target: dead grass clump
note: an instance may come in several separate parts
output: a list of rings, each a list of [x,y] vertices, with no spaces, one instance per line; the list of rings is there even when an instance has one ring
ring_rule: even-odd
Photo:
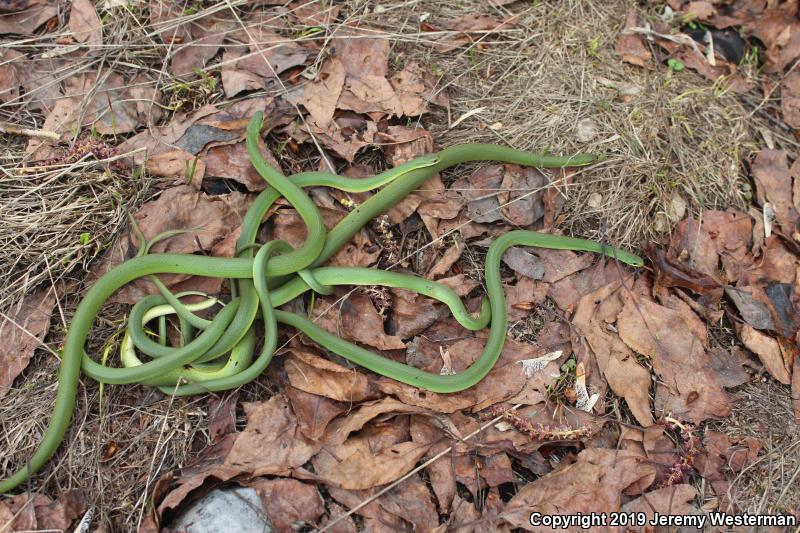
[[[734,439],[740,440],[746,437],[754,437],[763,445],[763,449],[755,461],[732,478],[728,498],[743,512],[754,514],[797,514],[800,510],[800,429],[792,422],[794,418],[790,392],[786,387],[776,386],[770,379],[763,382],[747,385],[738,392],[739,402],[735,405],[732,416],[711,425],[711,429],[719,431]]]
[[[561,229],[570,234],[594,239],[605,237],[618,244],[637,247],[642,240],[664,237],[685,212],[697,213],[703,208],[745,206],[746,187],[739,164],[749,142],[748,115],[735,96],[725,93],[688,70],[673,72],[664,66],[651,70],[624,65],[613,50],[617,31],[628,3],[568,1],[542,2],[521,11],[514,27],[454,52],[439,53],[429,46],[400,42],[395,49],[400,59],[427,65],[442,77],[439,89],[450,94],[450,109],[436,111],[422,122],[443,146],[464,142],[497,142],[518,148],[562,154],[589,152],[605,155],[605,160],[576,178],[575,183],[565,191],[568,199]],[[482,1],[451,4],[418,2],[409,9],[382,14],[380,21],[386,31],[413,23],[428,13],[433,24],[471,12],[481,12]],[[449,125],[469,112],[475,113],[451,131]],[[509,16],[501,7],[497,16]]]

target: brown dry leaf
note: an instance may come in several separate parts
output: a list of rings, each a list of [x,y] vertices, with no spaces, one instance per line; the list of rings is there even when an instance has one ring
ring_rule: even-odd
[[[430,493],[426,484],[416,473],[389,491],[355,512],[363,517],[364,531],[436,531],[439,521]],[[337,488],[329,487],[331,496],[349,508],[353,508],[370,498],[379,489],[374,489],[362,491],[351,491]]]
[[[695,468],[704,479],[710,483],[721,502],[720,509],[725,510],[729,509],[730,503],[728,499],[729,483],[727,474],[740,472],[755,460],[761,448],[760,442],[752,437],[746,437],[737,441],[732,441],[726,434],[706,429],[703,438],[703,447],[696,457]]]
[[[218,442],[227,435],[235,432],[236,427],[236,410],[238,399],[238,390],[223,400],[216,396],[209,396],[207,411],[210,419],[208,426],[208,432],[212,444]]]
[[[627,293],[622,293],[624,306],[618,318],[619,336],[630,348],[650,358],[656,372],[661,379],[656,386],[655,405],[657,412],[670,415],[679,419],[699,423],[708,418],[726,416],[731,413],[732,399],[724,390],[717,375],[710,367],[710,360],[704,349],[705,339],[697,338],[681,312],[661,306],[649,300]]]
[[[388,162],[393,166],[397,166],[416,158],[433,152],[433,137],[431,133],[420,127],[411,128],[403,126],[397,126],[393,125],[388,127],[385,133],[379,131],[378,136],[384,144],[384,151],[387,157]]]
[[[197,71],[205,68],[207,64],[218,52],[226,36],[235,26],[234,22],[229,19],[221,18],[216,14],[193,20],[188,29],[190,36],[188,42],[175,44],[171,55],[170,72],[176,77],[185,79],[197,77]]]
[[[25,55],[10,49],[0,50],[0,103],[6,103],[16,101],[20,94],[19,88],[22,84],[21,79],[25,70],[23,67],[28,62]]]
[[[518,282],[512,286],[508,285],[504,286],[507,309],[509,316],[509,320],[513,321],[522,320],[539,305],[545,301],[549,287],[549,284],[534,280],[522,275]]]
[[[454,471],[457,482],[466,487],[474,499],[479,499],[483,491],[488,487],[496,487],[504,483],[515,482],[515,477],[509,457],[506,453],[500,452],[489,455],[467,454],[456,456],[454,462]]]
[[[653,424],[649,399],[650,373],[638,363],[634,354],[615,332],[608,330],[606,325],[615,321],[622,307],[618,297],[618,284],[611,283],[581,297],[572,323],[585,338],[595,356],[599,369],[616,395],[625,398],[627,404],[639,423],[646,427]]]
[[[777,340],[755,329],[747,324],[743,324],[739,333],[740,338],[745,346],[757,355],[768,371],[773,378],[782,383],[787,385],[791,383],[791,368],[792,360],[786,361],[784,351]]]
[[[519,248],[515,247],[510,249],[504,254],[503,262],[517,272],[525,276],[548,283],[554,283],[590,266],[595,258],[593,254],[586,254],[580,255],[568,250],[555,250],[540,248]]]
[[[447,312],[445,306],[437,305],[432,299],[424,297],[414,292],[403,289],[390,289],[393,296],[392,315],[392,320],[395,327],[395,334],[401,338],[407,338],[421,332],[445,316]],[[413,345],[408,345],[410,351]]]
[[[177,183],[189,183],[199,190],[206,172],[206,166],[203,160],[183,150],[178,149],[154,155],[148,158],[145,169],[153,175],[176,179]]]
[[[37,28],[59,14],[59,4],[50,0],[30,0],[32,1],[22,3],[16,10],[0,13],[0,35],[9,34],[24,35],[22,36],[32,35]]]
[[[652,55],[642,40],[641,36],[634,34],[628,34],[624,33],[628,28],[640,26],[636,8],[631,8],[627,14],[625,25],[623,32],[616,41],[615,50],[622,60],[628,63],[642,67],[651,60]]]
[[[132,154],[127,163],[131,166],[144,164],[146,157],[155,155],[178,148],[202,158],[207,150],[226,145],[239,143],[245,139],[247,123],[256,111],[264,111],[265,118],[261,133],[264,135],[276,127],[290,122],[296,114],[285,101],[260,97],[240,100],[223,109],[219,109],[213,105],[207,105],[188,114],[177,113],[167,125],[160,127],[151,127],[126,140],[119,148],[122,153],[138,152]],[[240,167],[233,175],[240,174],[245,170]],[[275,161],[270,156],[266,155],[268,162]]]
[[[339,59],[345,68],[347,75],[352,77],[373,76],[386,77],[389,71],[388,64],[388,57],[390,49],[390,43],[388,39],[380,37],[368,37],[375,34],[375,31],[351,27],[345,27],[333,37],[332,42],[335,57]]]
[[[355,436],[351,436],[341,444],[325,446],[314,456],[312,461],[316,474],[316,479],[333,487],[354,490],[363,490],[393,482],[411,470],[417,462],[428,450],[429,446],[408,440],[408,420],[406,416],[400,424],[397,417],[389,424],[371,423]]]
[[[257,46],[250,41],[250,36],[240,30],[227,35],[229,41],[243,43],[239,46],[233,45],[226,46],[222,59],[221,80],[226,96],[230,98],[245,90],[268,89],[277,84],[276,77],[287,70],[304,64],[311,53],[311,51],[264,28],[257,26],[248,28],[258,44]]]
[[[749,215],[731,208],[725,211],[710,210],[703,212],[701,220],[702,228],[715,245],[721,261],[727,282],[732,283],[739,279],[743,271],[751,268],[753,261],[753,256],[749,249],[752,240],[753,220]]]
[[[512,16],[503,21],[477,13],[471,13],[442,23],[446,29],[458,32],[454,35],[448,34],[427,39],[435,43],[434,47],[437,51],[445,53],[456,49],[464,45],[471,43],[484,36],[489,32],[507,30],[514,27],[517,17]],[[422,28],[431,31],[438,31],[436,27],[426,25]]]
[[[268,475],[289,475],[293,469],[304,464],[319,451],[322,445],[309,440],[300,432],[298,422],[288,403],[282,396],[276,395],[266,402],[258,403],[244,402],[243,406],[247,417],[247,426],[244,431],[236,435],[236,439],[225,459],[224,465],[225,469],[249,474],[253,476]]]
[[[544,206],[543,227],[546,229],[552,228],[556,224],[562,209],[566,201],[566,195],[565,191],[574,180],[576,173],[576,169],[572,167],[557,169],[550,169],[550,185],[544,192],[542,200]]]
[[[491,223],[502,219],[499,202],[497,198],[504,174],[504,165],[490,165],[478,169],[469,176],[468,180],[460,179],[453,184],[453,188],[460,189],[467,202],[467,212],[470,219],[478,223]]]
[[[288,5],[290,15],[300,24],[305,27],[320,26],[326,27],[333,23],[337,18],[341,9],[341,5],[332,4],[322,1],[295,0]],[[269,0],[263,3],[282,5],[286,2],[273,0]]]
[[[717,346],[707,352],[710,362],[710,366],[718,378],[719,382],[723,387],[730,388],[749,382],[751,378],[750,374],[744,370],[745,366],[751,364],[743,349],[736,347],[729,351]]]
[[[431,414],[427,409],[407,405],[389,396],[382,399],[363,403],[345,416],[338,419],[329,425],[323,439],[326,445],[341,445],[349,438],[350,434],[363,428],[367,423],[379,416],[382,423],[390,419],[389,414],[396,416],[403,414]]]
[[[246,142],[242,141],[238,143],[212,147],[208,149],[202,159],[205,166],[205,174],[206,178],[215,177],[234,180],[244,185],[248,191],[257,192],[266,188],[267,182],[255,169],[250,159],[246,146]],[[259,136],[258,141],[260,152],[269,165],[277,169],[281,168],[271,151],[267,149],[263,139]]]
[[[501,519],[516,527],[531,531],[553,531],[549,528],[531,526],[529,521],[531,510],[545,514],[554,514],[565,515],[579,513],[602,512],[615,512],[621,508],[623,491],[630,486],[654,475],[655,471],[642,457],[628,451],[590,448],[579,453],[575,462],[522,487],[508,503],[504,512],[500,514]]]
[[[448,248],[427,273],[426,278],[432,280],[442,276],[447,273],[452,266],[459,260],[465,248],[465,244],[463,240],[459,240]]]
[[[316,441],[320,440],[330,422],[346,410],[349,404],[335,401],[320,395],[308,393],[292,386],[285,385],[285,394],[290,401],[297,418],[300,429],[307,438]]]
[[[385,116],[402,116],[403,110],[402,103],[387,78],[383,76],[364,75],[359,77],[348,76],[337,107],[341,109],[369,115],[372,119],[379,119]]]
[[[7,394],[12,385],[14,380],[26,367],[36,348],[40,346],[49,328],[52,311],[56,303],[55,292],[52,288],[44,288],[27,295],[16,305],[9,309],[7,314],[0,315],[0,336],[3,340],[0,350],[0,399]]]
[[[624,285],[629,287],[633,286],[633,275],[628,267],[621,265],[614,261],[598,261],[591,267],[564,278],[550,286],[548,297],[552,299],[561,310],[571,312],[583,296],[613,282],[618,289]]]
[[[428,102],[434,98],[428,90],[426,86],[426,79],[429,73],[416,63],[411,62],[405,65],[403,70],[394,74],[389,80],[393,88],[399,99],[402,111],[402,115],[411,117],[416,116],[420,116],[428,111]]]
[[[217,256],[232,257],[244,215],[253,199],[236,191],[226,195],[209,196],[188,185],[183,185],[166,190],[155,200],[144,205],[133,215],[146,239],[151,239],[160,233],[170,230],[187,230],[157,243],[152,248],[152,253],[194,253],[200,251]],[[99,276],[133,255],[140,244],[132,232],[118,240],[101,263],[93,270],[93,275]],[[145,295],[155,293],[155,286],[144,280],[138,280],[126,285],[113,296],[114,301],[133,304]],[[191,277],[189,284],[202,286],[205,291],[211,293],[219,292],[222,278]],[[161,278],[169,287],[177,288],[182,281],[181,290],[188,290],[187,276],[167,275]]]
[[[403,349],[407,347],[400,337],[387,334],[384,329],[384,319],[375,308],[370,297],[364,293],[359,291],[351,294],[341,301],[330,298],[318,298],[312,313],[312,319],[322,328],[341,337],[382,350],[390,350]]]
[[[61,134],[63,139],[67,139],[76,131],[81,131],[85,128],[92,128],[99,133],[106,135],[115,135],[134,131],[147,122],[149,116],[155,123],[161,116],[160,97],[154,89],[142,83],[140,77],[125,78],[121,75],[113,72],[104,73],[99,80],[97,72],[84,72],[68,78],[64,81],[64,96],[51,101],[49,91],[40,97],[47,99],[45,105],[51,108],[41,129]],[[52,141],[45,142],[41,139],[31,139],[26,150],[33,162],[53,156]]]
[[[697,496],[697,491],[693,486],[686,484],[678,484],[654,490],[624,504],[620,510],[624,513],[644,513],[647,517],[648,524],[654,518],[654,512],[664,516],[673,515],[689,515],[700,514],[700,510],[692,503]]]
[[[324,129],[318,127],[314,124],[309,124],[309,129],[314,135],[319,143],[347,161],[352,162],[360,149],[373,143],[377,129],[376,123],[360,115],[350,114],[337,115],[328,127]],[[285,131],[297,142],[305,142],[310,139],[310,135],[296,122],[287,127]],[[344,123],[348,125],[343,127],[339,124]]]
[[[290,357],[285,360],[284,367],[291,385],[299,390],[333,399],[339,401],[351,403],[377,397],[378,392],[375,386],[367,376],[355,370],[338,365],[309,352],[297,349],[293,349]]]
[[[746,32],[756,37],[767,47],[765,55],[765,71],[770,72],[781,72],[800,55],[800,24],[796,17],[796,5],[793,1],[782,4],[776,3],[772,5],[767,4],[769,8],[759,14],[748,14],[744,24]]]
[[[68,26],[74,39],[90,49],[98,47],[102,45],[102,24],[92,3],[88,0],[74,0],[70,9]]]
[[[317,79],[306,85],[298,101],[307,109],[311,117],[311,123],[316,127],[324,130],[330,125],[334,115],[340,95],[344,86],[345,74],[345,68],[341,61],[335,58],[331,58],[323,64]]]
[[[325,507],[324,502],[316,487],[293,479],[280,478],[276,479],[267,479],[261,478],[247,482],[246,485],[254,489],[258,495],[271,522],[277,532],[282,533],[293,533],[301,529],[309,528],[316,529],[320,518],[325,514]]]
[[[791,70],[784,78],[781,83],[781,108],[784,121],[793,128],[800,129],[800,74],[795,70]]]
[[[771,204],[775,213],[776,219],[781,228],[786,234],[790,235],[795,231],[800,220],[800,215],[793,204],[793,197],[792,178],[788,165],[786,152],[782,150],[762,150],[756,157],[752,165],[752,172],[756,185],[757,198],[762,207],[767,201]]]
[[[22,494],[0,500],[0,526],[6,531],[67,531],[73,522],[77,519],[86,511],[87,503],[81,490],[68,490],[62,492],[55,501],[45,495],[39,494],[32,495]]]
[[[503,179],[500,186],[502,190],[497,197],[501,206],[500,211],[507,221],[516,226],[528,226],[541,219],[544,214],[543,198],[545,190],[549,182],[548,178],[539,170],[531,167],[522,167],[515,165],[504,165]]]

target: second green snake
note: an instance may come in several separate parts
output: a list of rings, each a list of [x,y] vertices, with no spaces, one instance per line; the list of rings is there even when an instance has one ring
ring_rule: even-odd
[[[491,161],[546,168],[589,165],[596,159],[588,154],[563,157],[539,155],[488,144],[457,145],[406,163],[369,179],[359,180],[326,173],[310,172],[287,177],[268,165],[257,147],[263,115],[257,112],[247,127],[247,147],[253,165],[270,186],[258,196],[246,214],[234,258],[171,254],[147,254],[150,243],[140,243],[142,253],[105,274],[89,289],[76,311],[63,348],[55,407],[49,425],[36,452],[16,473],[0,483],[0,493],[11,491],[39,469],[54,454],[63,439],[71,419],[81,371],[100,382],[116,384],[133,383],[153,385],[170,394],[185,395],[231,389],[255,379],[268,366],[277,345],[279,323],[296,328],[324,348],[381,375],[437,393],[452,393],[474,386],[491,370],[501,353],[507,333],[507,316],[500,274],[501,256],[510,247],[518,245],[601,253],[636,267],[643,265],[639,256],[591,241],[520,230],[508,232],[494,241],[486,255],[485,276],[486,299],[478,316],[471,316],[454,291],[439,283],[406,274],[363,268],[327,267],[323,264],[372,219],[384,212],[437,173],[467,161]],[[462,325],[476,331],[490,323],[490,332],[483,353],[469,368],[455,375],[437,375],[392,360],[326,332],[305,317],[276,308],[310,290],[328,294],[336,285],[381,285],[414,291],[444,303]],[[85,352],[86,338],[105,301],[128,282],[147,276],[155,281],[160,294],[146,297],[133,307],[120,349],[122,368],[104,367]],[[181,299],[191,294],[172,295],[154,276],[171,273],[232,279],[232,297],[210,321],[194,314],[223,304],[215,298],[205,296],[200,302],[183,304]],[[283,196],[299,213],[307,228],[307,238],[297,250],[280,240],[258,246],[255,242],[259,227],[275,201]],[[326,233],[320,213],[302,187],[327,186],[354,193],[382,188]],[[178,316],[181,331],[179,346],[167,346],[165,316]],[[261,348],[257,348],[256,322],[261,321],[264,333]],[[154,339],[146,329],[148,323],[158,321],[158,333]],[[145,363],[137,352],[151,357]]]

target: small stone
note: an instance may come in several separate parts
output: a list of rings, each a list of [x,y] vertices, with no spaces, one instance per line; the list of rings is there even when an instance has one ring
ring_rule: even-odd
[[[583,142],[585,143],[590,141],[597,135],[598,131],[596,123],[590,118],[585,118],[578,121],[576,132],[576,137],[579,142]]]
[[[603,198],[600,193],[595,192],[590,195],[587,201],[588,206],[594,209],[599,208],[602,204]]]
[[[686,212],[686,202],[678,193],[674,193],[671,199],[667,210],[667,214],[669,218],[672,222],[677,222],[681,220],[684,216]]]
[[[655,216],[654,224],[656,231],[660,233],[665,233],[670,230],[670,225],[668,217],[664,212],[658,211]]]

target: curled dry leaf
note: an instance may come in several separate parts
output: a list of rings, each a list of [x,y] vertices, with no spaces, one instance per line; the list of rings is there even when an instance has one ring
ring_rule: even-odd
[[[377,389],[371,380],[364,374],[355,370],[341,366],[304,350],[294,349],[284,363],[284,368],[292,386],[307,393],[323,396],[330,399],[349,403],[357,402],[377,397]]]
[[[316,528],[320,518],[325,514],[325,503],[316,487],[293,479],[278,478],[274,479],[260,478],[246,482],[246,485],[254,489],[258,495],[269,519],[278,533],[292,533],[302,528]]]
[[[442,276],[447,273],[452,266],[459,260],[465,248],[465,244],[463,240],[459,240],[449,247],[431,268],[426,276],[427,279],[435,279]]]
[[[800,129],[800,74],[795,70],[791,70],[784,78],[781,83],[781,107],[784,121],[793,128]]]
[[[155,122],[161,117],[160,96],[153,88],[141,83],[143,79],[137,76],[126,78],[114,72],[101,73],[95,72],[84,72],[65,79],[63,96],[57,94],[57,99],[51,100],[49,91],[45,91],[39,98],[46,98],[44,105],[48,107],[52,106],[41,129],[58,133],[65,137],[85,128],[92,128],[99,133],[106,135],[115,135],[134,131],[147,122],[148,116]],[[26,152],[33,161],[49,158],[54,155],[51,145],[39,138],[30,140]]]
[[[341,444],[324,446],[312,459],[317,480],[334,487],[352,490],[361,490],[391,483],[410,471],[421,457],[427,452],[429,446],[408,440],[408,419],[404,417],[400,423],[396,417],[392,424],[371,423],[357,435],[351,436]]]
[[[649,401],[650,373],[638,363],[633,352],[617,334],[607,328],[607,324],[614,322],[622,307],[618,295],[618,285],[611,283],[585,295],[578,304],[573,323],[589,344],[600,370],[615,394],[625,399],[634,416],[641,425],[646,427],[653,424]],[[591,376],[587,376],[588,385],[591,386]]]
[[[35,494],[31,496],[24,494],[0,500],[0,524],[9,531],[40,531],[44,530],[67,531],[73,522],[81,516],[87,509],[87,502],[81,490],[68,490],[62,492],[56,501],[42,494]]]
[[[534,280],[522,275],[518,282],[512,286],[508,285],[504,286],[508,314],[511,321],[520,320],[524,319],[528,314],[545,301],[549,287],[549,284]]]
[[[395,416],[404,414],[427,415],[432,414],[426,409],[405,404],[391,397],[386,397],[379,400],[363,403],[345,416],[337,419],[328,427],[324,437],[325,445],[339,445],[344,443],[352,433],[360,430],[369,422],[379,417],[382,424]]]
[[[433,152],[433,137],[431,133],[420,127],[411,128],[403,126],[390,125],[387,129],[385,133],[379,131],[378,136],[384,143],[384,151],[391,166],[397,166],[416,158]]]
[[[311,314],[313,320],[322,328],[341,337],[382,350],[391,350],[404,349],[406,345],[399,336],[386,334],[384,326],[384,319],[377,311],[370,297],[365,293],[357,291],[342,299],[332,298],[317,298]]]
[[[0,14],[0,35],[13,34],[26,36],[27,35],[32,35],[37,28],[52,18],[57,16],[59,12],[59,4],[50,0],[31,0],[19,8],[11,11]]]
[[[657,374],[661,379],[656,386],[655,405],[657,412],[697,423],[712,417],[723,417],[730,414],[732,400],[724,390],[717,375],[710,367],[710,360],[704,349],[705,340],[696,337],[689,325],[689,320],[683,318],[681,312],[661,306],[652,301],[624,292],[621,297],[624,303],[618,318],[619,337],[632,349],[649,357]],[[691,310],[683,311],[692,314]]]
[[[12,385],[14,380],[26,367],[35,350],[42,342],[49,329],[52,311],[56,303],[55,292],[52,288],[44,288],[27,295],[18,303],[0,317],[0,336],[3,340],[0,350],[0,399],[7,394]]]
[[[307,438],[316,441],[320,440],[328,425],[333,419],[346,410],[349,404],[335,401],[320,395],[308,393],[292,386],[285,385],[285,394],[290,401],[297,418],[300,429]]]
[[[652,57],[652,55],[644,43],[641,36],[636,34],[625,32],[630,28],[640,26],[637,12],[635,8],[631,8],[628,12],[626,18],[625,27],[617,39],[615,46],[615,50],[622,60],[628,63],[643,67]]]
[[[618,511],[621,507],[623,491],[631,485],[654,476],[654,468],[643,458],[629,451],[593,448],[584,450],[578,454],[576,462],[559,469],[522,487],[507,505],[505,510],[499,517],[513,527],[518,527],[530,531],[546,531],[545,527],[532,527],[529,521],[531,510],[545,514],[564,514],[588,513],[601,509],[606,512]]]
[[[226,36],[235,26],[233,20],[222,18],[217,15],[210,15],[193,20],[188,29],[190,36],[188,42],[174,44],[174,49],[171,55],[170,71],[176,77],[185,79],[190,78],[196,78],[198,70],[204,69],[209,61],[217,54]]]
[[[697,491],[693,486],[686,484],[678,484],[654,490],[624,504],[621,509],[623,513],[644,513],[647,517],[648,524],[654,517],[654,512],[664,516],[671,515],[689,515],[700,514],[700,510],[692,503],[697,496]]]
[[[501,190],[497,198],[501,206],[500,211],[503,217],[511,224],[517,226],[528,226],[541,219],[544,214],[544,207],[543,202],[544,192],[549,182],[548,177],[540,170],[530,167],[522,167],[515,165],[504,165],[503,179],[500,185]]]
[[[573,275],[566,277],[551,285],[547,296],[552,299],[561,310],[566,311],[573,309],[582,297],[610,283],[616,283],[617,287],[633,285],[633,276],[628,268],[613,261],[598,261],[590,268],[585,269]]]
[[[320,450],[321,444],[315,443],[306,438],[299,430],[297,420],[289,404],[283,397],[276,395],[266,402],[258,403],[245,402],[243,406],[247,417],[247,425],[244,431],[236,435],[236,440],[225,458],[224,469],[228,472],[247,473],[254,476],[265,475],[289,475],[293,469],[304,464]]]
[[[102,45],[102,24],[93,4],[88,0],[74,0],[70,9],[68,26],[74,39],[90,49],[98,47]]]
[[[796,207],[793,203],[793,197],[792,176],[789,170],[786,152],[782,150],[762,150],[756,157],[752,165],[752,173],[755,181],[758,201],[763,207],[766,202],[770,203],[775,213],[777,221],[784,233],[790,235],[794,233],[800,221],[800,216]]]
[[[320,130],[326,130],[331,123],[336,109],[338,100],[344,86],[345,74],[345,66],[335,57],[325,62],[317,78],[312,82],[306,85],[298,101],[307,109],[311,117],[311,123]]]
[[[767,335],[755,329],[747,324],[743,324],[739,332],[739,335],[742,342],[746,347],[756,354],[772,377],[782,383],[787,385],[791,383],[791,370],[792,360],[789,356],[788,350],[784,350],[778,340]]]
[[[355,513],[363,517],[364,531],[436,531],[439,521],[430,493],[426,484],[416,473],[385,494],[373,500]],[[348,507],[353,508],[370,498],[378,489],[359,491],[353,491],[330,487],[329,491],[332,497]]]

